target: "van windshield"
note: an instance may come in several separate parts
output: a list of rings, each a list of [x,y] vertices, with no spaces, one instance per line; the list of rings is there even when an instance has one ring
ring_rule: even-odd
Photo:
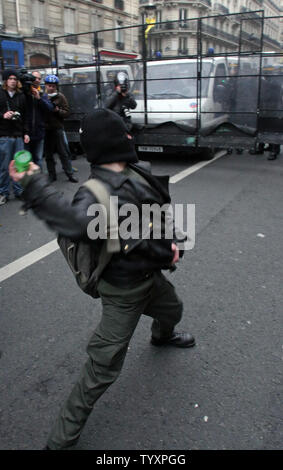
[[[73,82],[74,84],[81,83],[95,83],[96,81],[96,71],[91,71],[83,72],[85,71],[81,71],[73,73]]]
[[[147,70],[147,99],[171,99],[196,98],[197,94],[197,65],[196,61],[191,63],[169,64],[148,65]],[[136,81],[132,91],[136,99],[143,99],[143,69],[141,68],[138,73]],[[212,63],[202,63],[202,77],[208,77],[211,71]],[[208,78],[203,78],[201,81],[201,94],[203,98],[207,95],[208,83]]]
[[[96,70],[88,71],[83,70],[79,70],[79,71],[73,73],[73,82],[74,84],[81,83],[95,83],[97,80],[97,74]],[[105,83],[108,82],[112,84],[113,86],[114,80],[118,72],[123,71],[126,75],[129,80],[128,70],[121,68],[122,69],[117,69],[111,70],[111,68],[108,68],[110,69],[106,71],[106,78]],[[102,74],[99,75],[102,77]]]

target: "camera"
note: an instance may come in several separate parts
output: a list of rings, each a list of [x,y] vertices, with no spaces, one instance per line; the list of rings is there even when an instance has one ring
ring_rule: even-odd
[[[124,83],[119,86],[121,86],[121,90],[122,92],[126,92],[127,90],[127,85]]]
[[[29,92],[31,87],[34,82],[36,78],[24,68],[22,70],[21,68],[18,74],[19,78],[19,79],[22,85],[22,88],[24,92]]]
[[[131,118],[131,114],[130,111],[126,106],[122,106],[121,109],[121,115],[126,118],[129,119]]]
[[[131,119],[131,114],[129,108],[125,106],[121,106],[120,115],[123,119],[129,132],[131,131],[133,124],[132,126]]]
[[[11,119],[12,120],[20,120],[21,118],[21,113],[17,111],[15,111]]]

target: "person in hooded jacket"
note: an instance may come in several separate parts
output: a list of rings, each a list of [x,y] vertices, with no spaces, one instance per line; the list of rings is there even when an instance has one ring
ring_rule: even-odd
[[[87,347],[88,359],[83,368],[80,377],[62,408],[48,438],[46,450],[61,450],[73,445],[77,442],[96,401],[117,378],[122,368],[131,338],[142,314],[152,317],[151,342],[154,346],[172,346],[187,348],[195,345],[195,339],[191,334],[175,332],[175,327],[181,320],[183,308],[182,302],[176,294],[174,286],[163,274],[161,270],[173,270],[180,255],[176,238],[168,239],[164,236],[165,222],[162,218],[161,236],[157,239],[141,237],[125,239],[120,235],[120,251],[114,254],[101,275],[98,285],[98,289],[102,303],[102,314],[100,322],[92,335]],[[152,175],[145,162],[139,162],[134,147],[133,141],[122,118],[112,111],[105,109],[98,109],[83,118],[80,131],[81,142],[91,166],[91,177],[96,178],[104,184],[110,195],[118,197],[118,224],[120,229],[124,218],[119,211],[126,204],[131,204],[141,213],[143,204],[155,204],[162,206],[170,202],[168,187],[169,178]],[[34,173],[37,167],[31,163],[28,173],[16,174],[13,161],[10,166],[11,177],[20,182],[24,188],[23,197],[35,214],[57,233],[70,238],[74,241],[81,240],[92,243],[94,256],[98,258],[104,240],[99,238],[90,240],[88,229],[94,218],[88,211],[91,206],[97,202],[93,194],[85,187],[80,187],[74,197],[72,202],[68,202],[48,181],[45,175]],[[142,218],[139,222],[141,229]]]

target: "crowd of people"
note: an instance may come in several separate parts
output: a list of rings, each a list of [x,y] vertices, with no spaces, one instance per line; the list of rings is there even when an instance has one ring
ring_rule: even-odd
[[[0,93],[0,205],[7,203],[9,199],[11,186],[15,197],[21,200],[23,190],[20,184],[10,181],[8,167],[16,152],[23,150],[30,151],[34,163],[43,171],[43,158],[45,157],[48,174],[50,182],[56,181],[56,163],[54,157],[56,152],[61,160],[62,167],[67,177],[70,182],[77,183],[78,179],[74,175],[74,171],[71,161],[72,157],[64,129],[64,119],[70,114],[68,102],[63,94],[58,91],[59,78],[55,75],[46,75],[45,80],[45,92],[41,88],[41,74],[37,71],[32,72],[33,78],[29,86],[23,89],[17,70],[9,69],[3,72],[2,77],[3,81]]]

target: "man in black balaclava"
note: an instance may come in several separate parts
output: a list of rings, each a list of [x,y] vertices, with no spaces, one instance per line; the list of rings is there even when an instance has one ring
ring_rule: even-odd
[[[81,142],[91,166],[91,176],[101,181],[111,195],[118,198],[118,218],[120,251],[115,253],[101,275],[98,286],[103,308],[101,319],[88,344],[87,351],[89,358],[84,366],[80,377],[63,407],[51,431],[46,448],[52,450],[63,449],[76,443],[96,401],[117,378],[121,370],[128,348],[129,342],[142,314],[153,317],[151,343],[155,346],[173,346],[184,348],[194,346],[195,340],[191,334],[174,332],[175,325],[181,321],[183,307],[181,300],[177,297],[174,286],[166,279],[161,270],[172,270],[179,259],[179,251],[176,240],[165,238],[165,220],[162,218],[160,235],[158,239],[151,237],[154,224],[150,223],[147,229],[147,236],[143,236],[143,219],[139,217],[135,228],[139,228],[137,237],[123,237],[122,225],[125,220],[125,205],[136,208],[136,213],[140,216],[144,204],[155,204],[161,206],[171,202],[168,190],[168,178],[153,176],[143,163],[138,161],[132,140],[122,119],[112,111],[104,109],[97,109],[83,119],[80,131]],[[20,181],[25,189],[23,195],[30,208],[56,232],[75,241],[80,240],[92,243],[94,257],[100,253],[104,239],[89,239],[88,228],[95,217],[88,215],[88,210],[96,201],[93,194],[84,186],[79,189],[71,203],[67,202],[48,182],[44,175],[32,173],[37,169],[32,163],[27,174],[17,174],[12,163],[10,173],[14,179]]]

